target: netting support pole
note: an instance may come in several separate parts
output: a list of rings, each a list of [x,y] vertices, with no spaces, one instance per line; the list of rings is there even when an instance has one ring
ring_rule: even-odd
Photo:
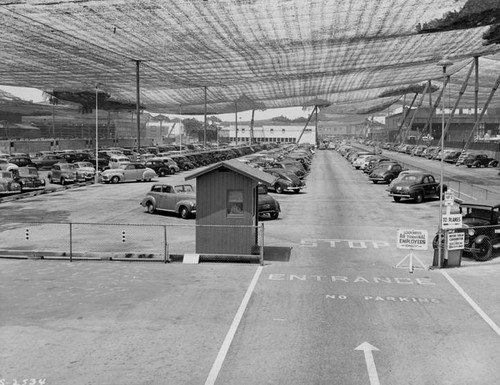
[[[404,143],[407,135],[409,131],[411,131],[414,121],[423,103],[427,90],[429,86],[429,83],[427,82],[422,93],[416,108],[413,114],[407,129],[403,131],[403,138],[402,143]]]
[[[165,225],[163,225],[164,235],[164,263],[167,263],[168,261],[168,251],[167,234],[167,230]]]
[[[317,108],[317,106],[315,106],[313,110],[309,116],[303,129],[296,143],[299,144],[305,130],[307,128],[310,121],[313,115],[314,115]]]
[[[204,128],[203,145],[206,146],[207,134],[207,88],[205,85],[204,90]]]
[[[136,64],[136,113],[137,135],[137,152],[138,160],[140,160],[140,148],[141,144],[140,131],[140,64],[141,60],[135,60]]]
[[[466,151],[474,134],[474,133],[482,120],[491,101],[496,91],[500,85],[500,76],[499,76],[496,81],[484,106],[480,114],[477,118],[474,125],[464,146],[462,150],[462,152]]]
[[[455,103],[445,126],[443,135],[446,136],[451,124],[451,122],[455,114],[457,108],[463,95],[464,94],[468,84],[469,79],[475,66],[475,62],[474,61],[470,68],[465,79],[459,92],[459,95]]]
[[[408,109],[406,110],[404,105],[403,107],[403,118],[397,132],[396,136],[396,140],[397,140],[399,136],[399,143],[402,144],[404,143],[404,139],[401,134],[401,131],[404,124],[415,101],[418,95],[418,91],[414,96],[412,101]]]
[[[238,144],[238,111],[237,102],[235,102],[235,140],[237,146]]]

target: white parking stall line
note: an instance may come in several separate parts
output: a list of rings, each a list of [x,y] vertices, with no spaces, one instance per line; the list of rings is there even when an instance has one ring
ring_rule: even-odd
[[[448,273],[442,270],[440,270],[442,274],[451,284],[462,296],[469,304],[483,319],[493,330],[500,337],[500,329],[495,323],[479,306],[458,284],[454,279],[450,277]]]
[[[263,266],[259,266],[256,271],[252,280],[238,309],[231,325],[217,356],[206,381],[204,385],[214,385],[217,378],[228,351],[243,315],[263,269]]]

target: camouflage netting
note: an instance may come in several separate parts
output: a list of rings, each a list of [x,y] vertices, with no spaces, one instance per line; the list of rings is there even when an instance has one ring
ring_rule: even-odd
[[[105,94],[108,109],[128,109],[136,102],[136,61],[139,61],[141,105],[151,112],[192,114],[217,113],[296,106],[321,105],[324,113],[368,114],[385,109],[401,100],[403,94],[417,92],[428,80],[432,80],[433,90],[442,87],[442,67],[438,64],[444,57],[454,63],[446,68],[451,77],[450,93],[458,92],[475,55],[480,57],[479,100],[483,103],[500,73],[498,52],[500,1],[495,0],[135,0],[0,0],[0,84],[40,88],[52,94],[64,95],[73,102],[83,95],[83,103],[91,105],[96,86]],[[463,99],[462,107],[474,105],[473,76]]]

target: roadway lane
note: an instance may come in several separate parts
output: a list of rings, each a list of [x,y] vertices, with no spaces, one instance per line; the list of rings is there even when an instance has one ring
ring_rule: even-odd
[[[410,203],[395,203],[387,194],[383,185],[372,185],[361,171],[355,171],[337,152],[321,151],[316,154],[312,172],[308,178],[307,194],[279,196],[284,212],[281,219],[269,225],[267,240],[278,245],[294,245],[290,263],[271,262],[267,264],[255,292],[250,306],[221,371],[217,384],[384,384],[492,384],[500,382],[500,372],[495,359],[500,352],[499,335],[481,318],[438,270],[394,268],[409,253],[396,248],[396,229],[426,229],[432,237],[437,227],[438,201],[432,201],[417,205]],[[500,271],[497,263],[470,271],[449,270],[479,304],[499,324],[500,318],[497,308],[498,294],[486,289],[488,285],[499,286],[494,277]],[[374,358],[375,368],[368,369],[363,348],[366,342],[379,350],[365,355]],[[432,264],[432,251],[415,253],[427,267]]]

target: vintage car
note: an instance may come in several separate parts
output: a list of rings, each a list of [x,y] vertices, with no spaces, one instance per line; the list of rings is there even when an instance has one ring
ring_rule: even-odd
[[[77,174],[77,180],[80,181],[89,181],[94,179],[96,171],[94,165],[91,163],[87,161],[77,161],[73,163]]]
[[[60,183],[61,185],[65,185],[69,183],[73,183],[77,181],[77,175],[76,170],[73,164],[64,162],[62,163],[57,163],[53,165],[48,175],[48,179],[50,183]]]
[[[140,163],[134,162],[129,162],[121,165],[117,168],[107,169],[101,173],[101,181],[105,183],[112,183],[114,184],[122,182],[139,181],[151,181],[151,179],[158,177],[155,171],[147,167]]]
[[[170,167],[162,160],[158,158],[154,158],[145,162],[145,166],[150,168],[154,170],[160,177],[163,177],[169,174],[173,174],[175,171]]]
[[[269,188],[280,194],[286,191],[291,191],[295,193],[299,193],[305,186],[304,182],[294,173],[285,169],[270,168],[268,169],[263,169],[263,171],[275,177],[275,182]]]
[[[493,205],[488,203],[483,203],[476,201],[468,203],[463,202],[459,205],[462,216],[462,224],[465,229],[465,244],[464,253],[468,254],[478,261],[486,261],[491,257],[494,249],[500,248],[500,204]]]
[[[469,168],[474,167],[478,168],[481,167],[497,167],[499,163],[496,159],[492,158],[485,154],[466,154],[468,155],[464,158],[463,163],[465,165]]]
[[[393,197],[394,201],[399,202],[403,199],[411,199],[415,201],[415,203],[420,203],[424,201],[424,199],[431,198],[435,198],[440,196],[440,183],[435,179],[433,175],[425,172],[417,171],[413,171],[405,174],[403,177],[392,183],[392,185],[389,190],[389,195]],[[447,191],[447,186],[443,184],[443,192]]]
[[[6,159],[0,159],[0,171],[12,171],[18,169],[19,166],[15,165],[17,164],[12,163]]]
[[[403,169],[399,163],[390,161],[383,161],[376,166],[369,174],[369,179],[375,184],[381,182],[389,184],[395,179],[397,178]]]
[[[154,184],[139,204],[146,208],[147,212],[152,214],[158,211],[169,212],[175,213],[184,219],[188,219],[196,214],[196,195],[193,186],[189,184],[176,185],[162,184]]]
[[[62,156],[53,154],[46,154],[48,155],[43,155],[40,157],[34,158],[32,159],[33,163],[35,163],[37,168],[41,170],[42,169],[51,169],[54,164],[59,163],[65,162],[65,160]]]
[[[456,232],[464,232],[464,256],[469,257],[481,262],[485,261],[491,258],[494,251],[500,249],[500,204],[493,204],[486,202],[475,201],[471,202],[463,202],[459,203],[459,208],[462,215],[462,228],[453,230]],[[436,249],[439,242],[439,234],[436,234],[433,241],[433,248]],[[443,232],[441,236],[442,243],[445,241]]]
[[[281,210],[278,201],[268,194],[268,190],[266,186],[262,185],[258,185],[258,211],[259,217],[268,215],[272,219],[277,219]]]
[[[30,157],[25,157],[18,156],[14,157],[10,157],[8,161],[18,166],[19,167],[36,167],[36,166],[33,162]]]
[[[9,171],[4,171],[0,170],[0,196],[5,195],[9,195],[22,192],[21,191],[21,186],[14,178],[13,174]]]
[[[36,167],[20,167],[15,171],[13,171],[14,177],[17,182],[21,185],[21,189],[23,192],[32,190],[43,189],[46,185],[45,179],[41,178],[38,171]]]

